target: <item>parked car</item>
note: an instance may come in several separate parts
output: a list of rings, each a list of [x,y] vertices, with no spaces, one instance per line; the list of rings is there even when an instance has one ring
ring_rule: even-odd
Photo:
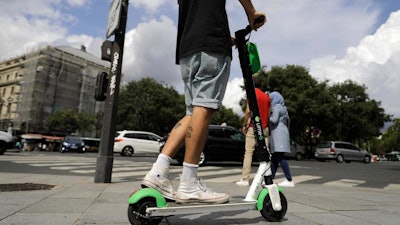
[[[210,161],[220,161],[241,162],[243,161],[245,149],[245,138],[241,131],[235,128],[229,126],[211,125],[209,127],[207,140],[204,147],[203,151],[201,155],[199,165],[203,165]],[[174,157],[180,165],[184,162],[185,146],[179,149],[177,153]],[[255,154],[253,154],[253,159],[255,159]]]
[[[305,155],[305,152],[303,147],[295,142],[294,140],[290,140],[291,149],[290,153],[285,153],[285,156],[288,158],[292,158],[296,160],[300,160],[304,159]]]
[[[82,137],[82,139],[85,145],[85,148],[86,152],[98,152],[99,150],[100,143],[100,139],[98,138]]]
[[[360,148],[351,143],[347,142],[339,141],[328,141],[320,144],[316,146],[315,153],[315,158],[320,161],[327,160],[335,160],[339,163],[345,162],[348,163],[352,161],[360,161],[366,163],[370,163],[371,159],[371,154],[367,151]]]
[[[164,139],[158,135],[150,132],[140,131],[131,131],[126,130],[122,131],[117,131],[115,136],[114,147],[114,152],[120,153],[123,156],[132,156],[138,153],[154,153],[158,154],[160,150],[164,144]]]
[[[68,152],[78,152],[83,153],[86,151],[85,144],[81,137],[75,136],[65,136],[60,147],[60,151],[61,153]]]
[[[400,152],[396,151],[393,151],[389,153],[386,153],[384,156],[387,161],[400,161]]]
[[[13,147],[14,143],[14,137],[10,134],[6,132],[2,131],[0,131],[0,155],[3,155],[6,151],[8,149]]]

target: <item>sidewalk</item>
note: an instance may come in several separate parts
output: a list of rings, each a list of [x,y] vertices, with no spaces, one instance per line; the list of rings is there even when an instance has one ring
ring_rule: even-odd
[[[49,174],[38,174],[0,173],[0,183],[35,183],[56,185],[52,190],[6,192],[0,192],[0,225],[9,225],[13,224],[24,225],[56,225],[111,224],[130,224],[127,217],[128,199],[129,194],[140,185],[140,180],[128,182],[113,177],[113,183],[106,184],[93,182],[94,178],[87,176],[69,176]],[[295,188],[287,188],[283,190],[288,202],[288,211],[283,221],[277,224],[291,225],[306,224],[325,224],[355,225],[378,224],[392,225],[399,224],[400,218],[400,190],[388,190],[367,188],[341,187],[304,184],[299,183]],[[173,216],[168,218],[169,223],[176,225],[190,224],[194,225],[201,224],[268,224],[257,210],[241,211],[180,216]],[[223,183],[206,183],[217,191],[224,191],[236,196],[245,196],[247,188],[237,186],[233,184]],[[168,224],[164,219],[161,224]]]

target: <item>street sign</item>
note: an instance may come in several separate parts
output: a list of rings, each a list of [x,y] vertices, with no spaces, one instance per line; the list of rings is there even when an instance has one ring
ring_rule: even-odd
[[[119,26],[119,24],[121,13],[122,0],[113,0],[113,1],[110,6],[109,16],[108,20],[108,24],[106,37],[108,38],[112,35],[113,35],[116,30]]]

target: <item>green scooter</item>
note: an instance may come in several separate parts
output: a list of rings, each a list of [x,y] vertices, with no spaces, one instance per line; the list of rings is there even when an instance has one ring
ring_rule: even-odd
[[[135,191],[129,196],[128,216],[130,223],[134,225],[157,225],[161,222],[163,218],[176,215],[196,214],[227,211],[258,210],[267,221],[273,222],[277,222],[282,220],[286,214],[288,205],[282,189],[272,182],[271,169],[270,154],[266,145],[261,124],[252,76],[253,72],[259,70],[259,63],[251,64],[250,61],[259,62],[257,48],[245,38],[251,33],[251,29],[249,25],[246,28],[235,32],[235,39],[238,50],[241,68],[243,75],[247,97],[251,114],[251,118],[254,129],[254,134],[256,141],[256,153],[260,163],[256,174],[245,198],[243,199],[231,199],[229,203],[223,204],[198,204],[194,205],[186,204],[179,204],[172,202],[168,202],[157,190],[150,188],[142,188]],[[260,17],[258,21],[263,22],[266,18]]]

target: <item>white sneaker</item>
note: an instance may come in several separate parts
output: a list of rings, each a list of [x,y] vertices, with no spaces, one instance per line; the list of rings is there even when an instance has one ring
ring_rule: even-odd
[[[166,198],[174,200],[174,194],[172,185],[165,173],[163,173],[154,169],[151,169],[146,175],[143,180],[142,183],[142,187],[148,187],[153,188],[157,190]]]
[[[249,181],[248,181],[241,179],[241,180],[236,182],[237,185],[240,186],[249,186]]]
[[[220,204],[228,202],[230,198],[229,194],[224,193],[220,193],[214,192],[205,185],[201,180],[197,178],[185,179],[181,178],[180,184],[178,190],[175,195],[175,199],[177,203],[215,203]]]
[[[294,187],[295,185],[293,181],[290,181],[286,180],[278,184],[278,186],[285,187]]]

